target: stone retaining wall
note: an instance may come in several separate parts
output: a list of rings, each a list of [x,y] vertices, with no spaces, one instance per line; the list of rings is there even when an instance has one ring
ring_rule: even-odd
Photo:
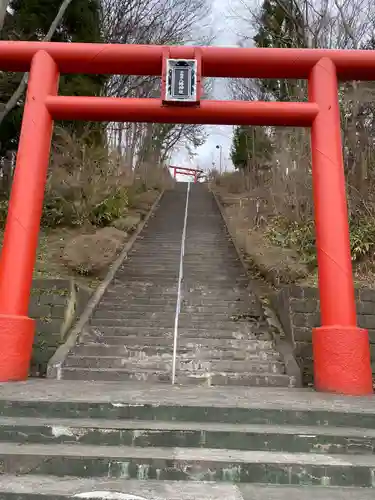
[[[63,342],[68,331],[83,311],[91,295],[92,291],[78,286],[69,280],[61,279],[34,279],[33,283],[29,307],[29,316],[36,320],[36,329],[30,375],[33,376],[44,376],[46,371],[47,363],[58,347]]]
[[[271,298],[272,305],[282,325],[287,340],[295,346],[295,354],[302,368],[304,381],[304,385],[311,385],[313,381],[312,366],[312,329],[320,325],[320,311],[318,293],[318,289],[312,287],[290,286],[286,286],[274,294]],[[370,339],[373,370],[375,374],[375,290],[362,288],[364,289],[356,289],[357,311],[358,326],[368,329]]]

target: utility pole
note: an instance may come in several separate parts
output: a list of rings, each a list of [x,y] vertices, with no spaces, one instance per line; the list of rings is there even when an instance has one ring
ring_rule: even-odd
[[[222,147],[221,145],[217,145],[216,148],[220,150],[219,165],[219,172],[221,176],[222,173]]]
[[[7,14],[7,9],[10,0],[0,0],[0,34],[1,34],[4,24],[5,20],[6,12]]]

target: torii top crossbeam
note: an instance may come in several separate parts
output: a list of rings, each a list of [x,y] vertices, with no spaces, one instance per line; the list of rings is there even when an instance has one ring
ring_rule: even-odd
[[[37,51],[44,50],[49,53],[62,73],[117,74],[157,76],[161,74],[162,60],[164,51],[169,51],[171,57],[178,59],[190,59],[199,49],[202,59],[202,75],[207,77],[268,78],[284,78],[307,79],[312,69],[322,58],[327,57],[334,62],[339,80],[374,80],[375,51],[365,50],[296,49],[242,48],[176,46],[102,44],[31,42],[23,42],[1,41],[0,46],[0,66],[3,71],[28,71],[33,57]]]

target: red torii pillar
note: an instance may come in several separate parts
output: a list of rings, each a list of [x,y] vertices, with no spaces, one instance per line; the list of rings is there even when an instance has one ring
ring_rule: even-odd
[[[1,351],[0,372],[0,381],[9,380],[23,380],[27,378],[34,336],[34,321],[27,316],[40,224],[47,173],[53,124],[52,117],[46,106],[46,100],[48,96],[57,94],[59,74],[56,64],[48,53],[41,51],[35,54],[31,65],[16,166],[9,205],[9,209],[0,262],[0,346]]]
[[[354,394],[372,393],[372,375],[370,361],[368,331],[357,327],[355,296],[353,280],[344,171],[338,97],[338,85],[335,65],[329,58],[322,58],[312,69],[309,80],[309,100],[318,104],[319,112],[312,125],[311,137],[313,176],[313,188],[319,281],[321,319],[322,326],[313,330],[314,382],[317,389],[328,391],[337,391],[338,386],[343,392]]]

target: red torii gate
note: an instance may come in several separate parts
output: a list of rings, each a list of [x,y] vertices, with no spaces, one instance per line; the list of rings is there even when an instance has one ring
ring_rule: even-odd
[[[372,380],[368,332],[357,327],[342,152],[337,80],[375,80],[375,52],[358,50],[254,49],[212,47],[180,47],[29,42],[0,42],[0,71],[30,72],[16,167],[0,263],[0,381],[27,379],[34,333],[34,322],[27,315],[49,157],[53,119],[74,120],[121,121],[196,124],[298,126],[311,128],[314,208],[315,214],[321,317],[322,326],[313,330],[315,385],[318,390],[352,394],[368,394],[372,392]],[[309,102],[256,102],[200,100],[201,77],[262,78],[308,79]],[[121,74],[162,76],[163,98],[146,99],[66,96],[58,96],[59,73]],[[178,76],[175,70],[180,59],[191,69],[189,74],[179,66]],[[193,92],[189,86],[193,73],[196,85]],[[180,86],[184,95],[181,103]]]
[[[169,166],[170,169],[173,169],[173,177],[176,178],[177,174],[185,175],[194,177],[194,183],[196,183],[200,176],[203,172],[203,171],[204,170],[185,167],[173,166]]]

